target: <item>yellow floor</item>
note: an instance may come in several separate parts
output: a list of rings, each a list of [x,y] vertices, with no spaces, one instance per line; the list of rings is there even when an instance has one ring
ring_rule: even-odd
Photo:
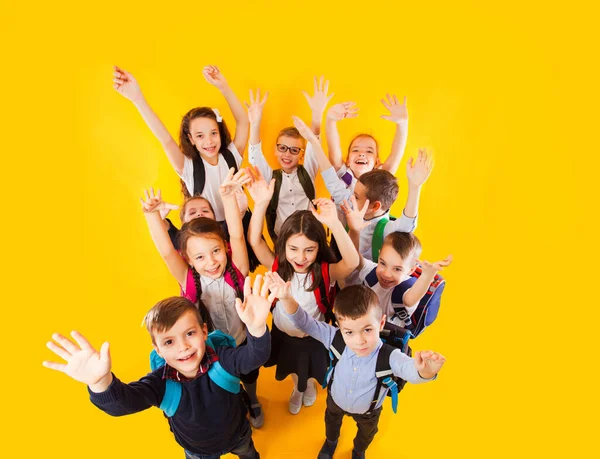
[[[388,400],[378,436],[369,451],[369,458],[596,458],[598,396],[595,365],[598,310],[596,301],[598,128],[597,13],[590,2],[577,1],[556,5],[546,2],[380,2],[306,1],[154,2],[134,0],[122,3],[60,1],[4,2],[0,5],[2,139],[0,192],[2,197],[2,260],[3,426],[0,456],[6,458],[183,458],[158,409],[118,419],[104,415],[89,403],[85,386],[40,366],[52,354],[44,347],[52,332],[79,329],[96,345],[111,341],[114,372],[126,382],[146,373],[150,342],[140,320],[155,302],[178,291],[150,240],[138,201],[145,187],[160,187],[169,201],[180,202],[179,183],[162,150],[131,104],[112,90],[112,64],[123,66],[137,77],[149,101],[176,137],[180,117],[195,104],[218,107],[229,124],[233,120],[218,92],[202,80],[202,65],[217,63],[237,94],[245,100],[251,87],[271,91],[261,132],[270,160],[275,133],[297,115],[308,121],[310,114],[300,90],[311,91],[315,73],[330,78],[335,103],[354,99],[360,107],[360,117],[339,124],[344,149],[353,133],[374,132],[386,157],[394,131],[379,100],[388,92],[408,96],[410,131],[405,158],[398,171],[400,194],[392,213],[400,213],[406,196],[405,162],[423,146],[434,151],[436,166],[422,193],[417,233],[424,246],[423,257],[432,261],[453,253],[455,262],[444,273],[448,283],[438,321],[412,344],[414,349],[433,349],[447,356],[447,364],[435,383],[406,388],[400,397],[401,413],[392,415]],[[263,459],[314,458],[323,440],[324,393],[315,405],[292,417],[286,410],[292,382],[275,383],[271,369],[260,377],[259,395],[265,406],[266,422],[254,436]],[[349,458],[355,427],[345,422],[337,458]]]

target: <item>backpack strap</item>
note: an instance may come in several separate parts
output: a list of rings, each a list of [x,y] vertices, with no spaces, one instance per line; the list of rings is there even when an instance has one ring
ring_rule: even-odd
[[[282,169],[273,170],[272,177],[275,179],[274,192],[266,212],[266,217],[267,229],[271,238],[274,243],[277,237],[275,233],[275,224],[277,213],[277,209],[279,200],[279,196],[282,183]]]
[[[415,337],[422,333],[425,328],[433,323],[437,317],[441,303],[441,297],[445,287],[445,280],[441,275],[436,274],[433,280],[430,284],[428,290],[419,303],[412,315],[412,325],[410,329],[412,333]],[[417,266],[411,275],[414,279],[420,277],[422,270],[420,266]]]
[[[389,220],[386,216],[378,221],[373,234],[371,252],[372,250],[372,261],[377,262],[379,255],[381,249],[383,244],[384,234],[385,227],[389,221]]]
[[[377,384],[372,402],[368,410],[365,414],[369,414],[374,411],[383,393],[389,389],[391,393],[393,413],[397,413],[398,397],[398,387],[393,377],[393,372],[390,365],[390,357],[395,348],[385,343],[383,343],[378,353],[376,365],[376,370]]]
[[[340,359],[343,353],[346,346],[342,335],[341,330],[337,329],[332,342],[329,348],[330,363],[325,376],[324,380],[322,384],[324,390],[327,386],[331,390],[333,379],[334,368]]]
[[[206,173],[203,161],[199,154],[199,156],[193,159],[193,170],[194,184],[193,195],[201,195],[204,189],[206,181]],[[229,168],[234,168],[236,173],[238,172],[238,168],[233,153],[228,149],[221,151],[220,153],[225,160]]]
[[[376,274],[376,267],[370,271],[368,275],[366,276],[364,282],[368,285],[366,286],[372,287],[379,282],[378,281]]]
[[[314,184],[309,174],[306,170],[303,165],[298,165],[297,169],[297,173],[299,181],[306,195],[310,201],[314,200],[316,196]]]
[[[182,390],[181,384],[167,378],[165,387],[165,391],[163,398],[159,407],[168,417],[172,417],[175,413],[181,400]],[[165,366],[166,362],[163,358],[159,356],[155,349],[151,351],[150,358],[150,366],[152,371],[154,371]]]

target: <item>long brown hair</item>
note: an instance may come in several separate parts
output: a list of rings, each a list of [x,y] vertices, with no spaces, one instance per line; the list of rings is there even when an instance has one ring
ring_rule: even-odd
[[[318,244],[317,255],[315,262],[309,267],[309,271],[312,275],[313,281],[310,287],[306,288],[307,291],[315,291],[323,280],[321,270],[321,262],[336,263],[335,257],[328,243],[325,229],[309,210],[298,210],[285,220],[280,230],[275,247],[275,252],[278,262],[278,266],[277,273],[281,276],[284,281],[290,281],[295,271],[291,264],[287,261],[286,252],[286,248],[287,240],[292,236],[299,235],[303,235],[308,239]]]
[[[196,147],[190,141],[189,136],[191,135],[190,130],[190,125],[193,120],[197,118],[209,118],[213,120],[217,123],[221,144],[219,152],[220,154],[231,144],[232,137],[223,118],[219,123],[212,108],[208,107],[197,107],[188,111],[183,117],[180,125],[179,140],[179,146],[182,153],[187,157],[193,160],[200,159],[200,155]],[[183,196],[189,197],[190,195],[184,182],[181,180]]]

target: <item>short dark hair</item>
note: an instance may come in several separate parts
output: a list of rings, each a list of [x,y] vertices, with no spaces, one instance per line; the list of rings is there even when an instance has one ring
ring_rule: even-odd
[[[393,232],[384,238],[382,247],[388,245],[390,245],[403,259],[407,259],[412,254],[416,259],[420,256],[422,251],[422,247],[420,241],[413,233],[399,232]]]
[[[388,171],[381,169],[375,169],[361,175],[358,179],[364,186],[366,190],[366,197],[372,203],[379,201],[386,212],[390,209],[392,205],[398,196],[399,188],[396,177]]]
[[[204,324],[199,309],[193,302],[184,297],[177,297],[173,296],[165,299],[158,302],[146,315],[143,322],[151,336],[152,342],[156,346],[154,332],[162,332],[170,329],[185,313],[190,312],[194,313],[201,328]]]
[[[383,312],[377,296],[373,290],[366,286],[362,285],[352,285],[344,288],[337,293],[334,303],[334,313],[339,322],[340,318],[355,320],[367,314],[370,309],[374,307],[378,309],[382,316]]]

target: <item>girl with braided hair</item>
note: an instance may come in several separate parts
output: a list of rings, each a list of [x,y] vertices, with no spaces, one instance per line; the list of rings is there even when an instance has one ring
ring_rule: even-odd
[[[225,217],[229,230],[229,250],[221,224],[212,219],[204,217],[193,218],[183,225],[178,236],[180,252],[175,249],[160,216],[161,211],[177,207],[163,202],[159,191],[155,194],[153,189],[146,193],[146,201],[142,200],[143,210],[154,242],[169,270],[181,287],[181,295],[198,304],[201,314],[205,313],[209,331],[219,330],[234,337],[238,346],[246,343],[246,330],[235,309],[235,298],[242,298],[244,280],[250,271],[242,222],[235,194],[250,179],[243,169],[235,174],[233,167],[219,188],[224,208]],[[260,427],[264,419],[256,394],[258,369],[247,375],[242,375],[241,379],[250,399],[251,414],[250,421],[253,426]]]

